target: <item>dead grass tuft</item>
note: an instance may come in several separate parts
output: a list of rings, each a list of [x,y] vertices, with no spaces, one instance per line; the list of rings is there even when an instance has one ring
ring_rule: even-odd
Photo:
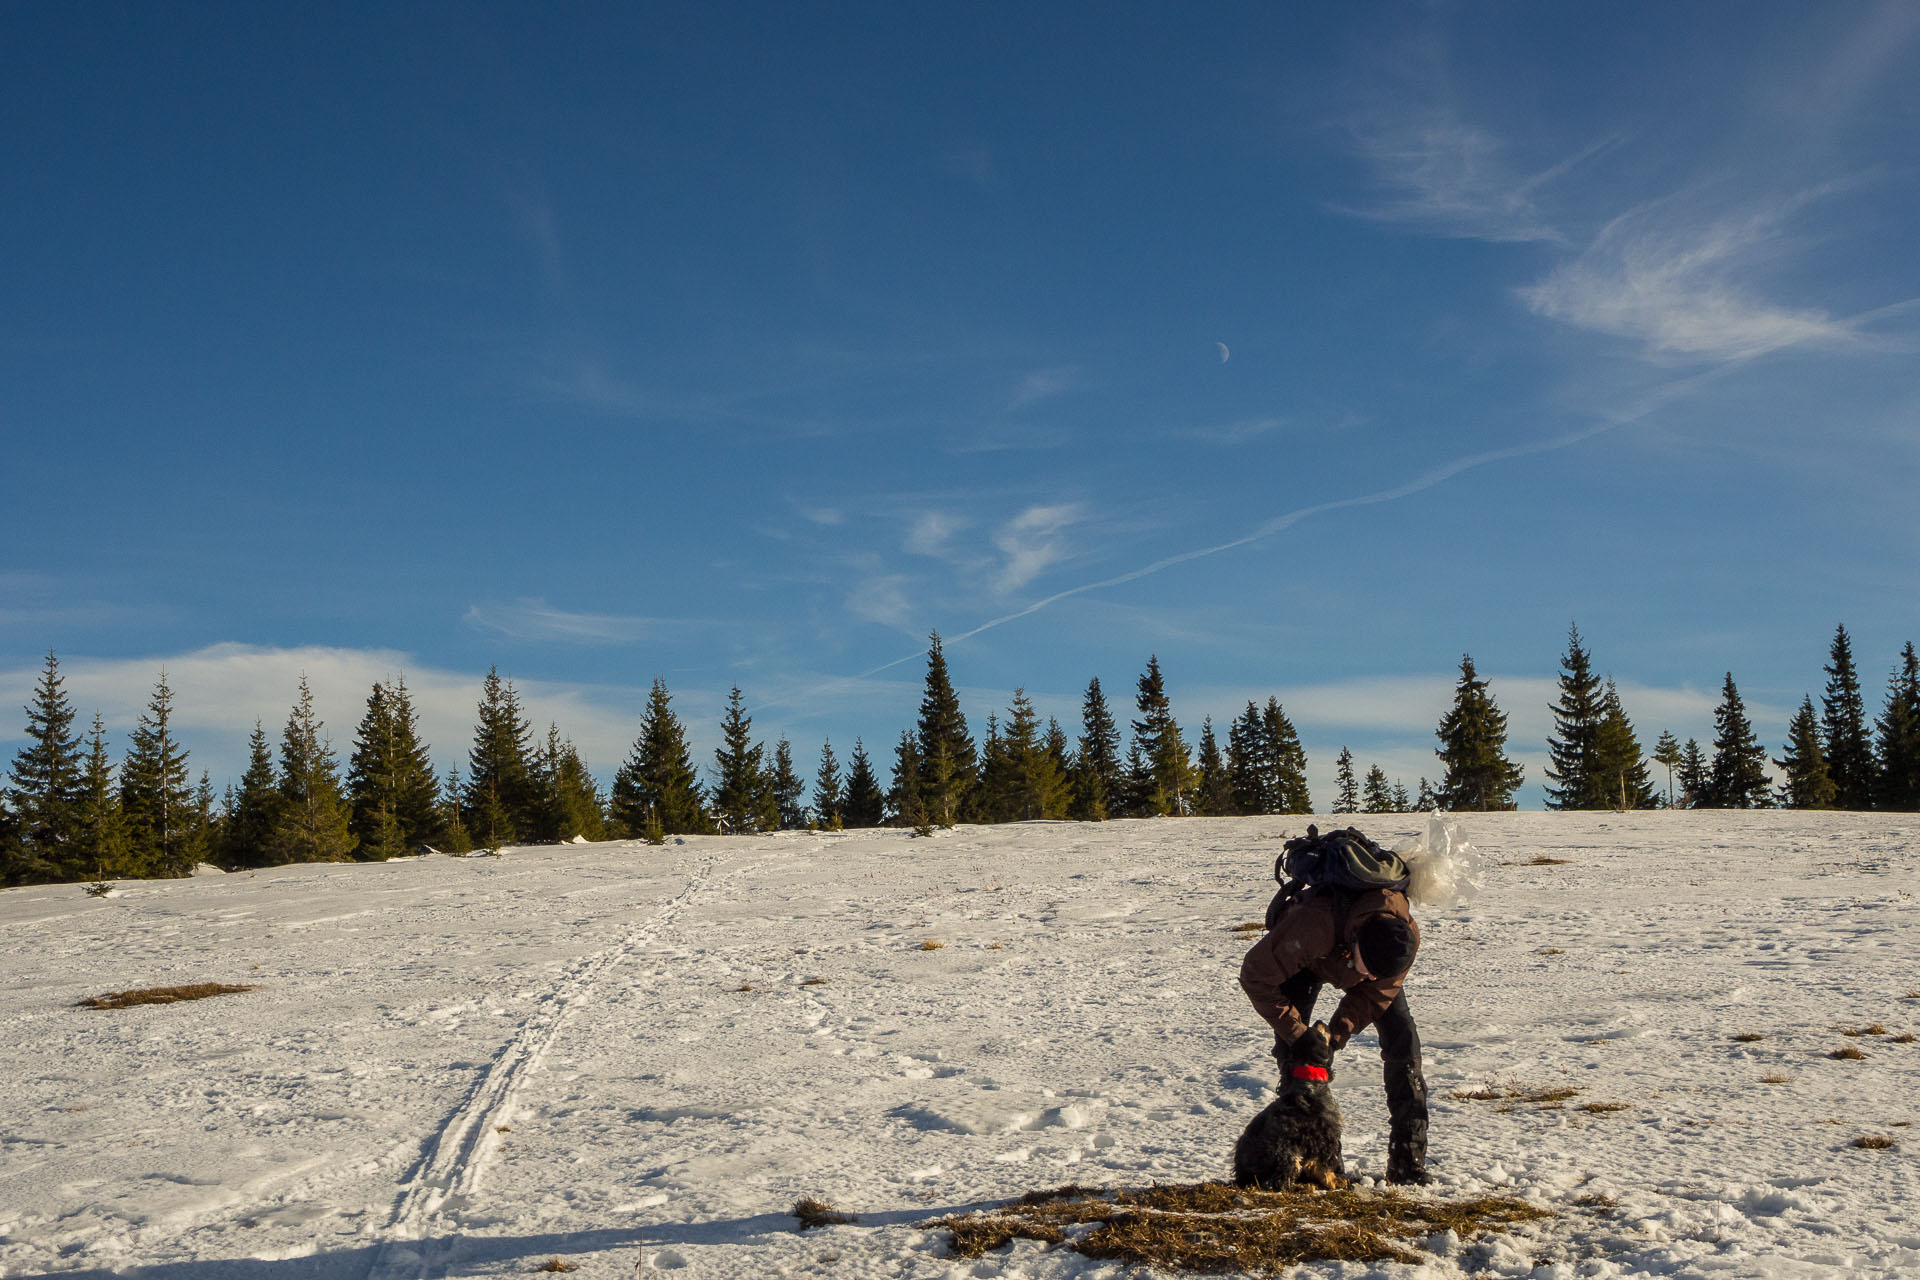
[[[1539,855],[1529,860],[1528,865],[1541,866],[1567,865],[1570,860],[1543,855]]]
[[[1266,928],[1264,921],[1254,920],[1249,920],[1231,926],[1230,932],[1244,934],[1258,932],[1264,932]]]
[[[1631,1104],[1616,1102],[1593,1102],[1579,1105],[1576,1110],[1591,1114],[1611,1114],[1630,1109]]]
[[[1543,956],[1554,956],[1566,954],[1564,949],[1556,947],[1545,947],[1537,950],[1536,954]]]
[[[1882,1024],[1874,1023],[1863,1027],[1840,1029],[1840,1034],[1849,1037],[1878,1036],[1887,1035],[1887,1030]]]
[[[1892,1138],[1881,1135],[1862,1135],[1854,1139],[1850,1145],[1856,1148],[1868,1150],[1884,1150],[1896,1148],[1897,1144]]]
[[[537,1272],[548,1273],[565,1273],[578,1270],[578,1264],[563,1259],[556,1256],[548,1259],[536,1269]]]
[[[143,1005],[157,1005],[204,999],[220,995],[235,994],[258,989],[254,984],[200,983],[127,990],[88,997],[78,1002],[76,1007],[104,1010],[125,1008]]]
[[[734,989],[738,992],[753,992],[756,988],[750,983],[743,983]]]
[[[802,981],[799,985],[803,987],[809,987],[829,984],[830,980],[823,977],[810,977]]]
[[[1832,1051],[1826,1055],[1829,1059],[1855,1061],[1864,1059],[1866,1055],[1855,1046],[1849,1045]]]
[[[941,941],[929,938],[922,941],[917,949],[924,951],[933,951],[945,948],[947,944]]]
[[[1890,1043],[1906,1044],[1914,1043],[1916,1039],[1915,1033],[1908,1032],[1891,1037]]]
[[[1902,998],[1911,1001],[1920,1001],[1920,990],[1908,990]]]
[[[1762,1033],[1752,1032],[1742,1032],[1731,1037],[1735,1042],[1746,1043],[1751,1043],[1760,1041],[1766,1039]]]
[[[1794,1083],[1794,1078],[1778,1072],[1765,1075],[1760,1078],[1762,1083],[1774,1085],[1782,1085]]]
[[[1552,1110],[1582,1091],[1573,1087],[1539,1088],[1520,1086],[1510,1086],[1503,1088],[1484,1087],[1468,1091],[1457,1091],[1448,1095],[1451,1099],[1465,1101],[1497,1101],[1505,1104],[1502,1109],[1509,1110],[1516,1104],[1529,1104]]]
[[[1617,1198],[1601,1193],[1590,1193],[1576,1199],[1574,1203],[1580,1207],[1605,1211],[1617,1208],[1619,1203]]]
[[[858,1216],[837,1210],[825,1202],[809,1197],[803,1197],[794,1203],[791,1213],[799,1222],[801,1231],[831,1225],[855,1223]]]
[[[1216,1183],[1197,1183],[1112,1192],[1073,1186],[1029,1194],[1011,1205],[923,1224],[948,1229],[953,1235],[952,1256],[972,1258],[1020,1237],[1061,1244],[1070,1226],[1094,1226],[1070,1246],[1090,1258],[1188,1271],[1273,1273],[1301,1263],[1325,1260],[1420,1262],[1410,1241],[1450,1229],[1463,1236],[1553,1215],[1520,1201],[1487,1196],[1459,1201],[1412,1200],[1389,1191],[1309,1191],[1265,1192]]]

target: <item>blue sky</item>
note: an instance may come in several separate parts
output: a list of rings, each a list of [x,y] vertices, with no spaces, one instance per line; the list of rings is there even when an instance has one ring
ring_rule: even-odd
[[[1432,733],[1465,650],[1494,681],[1536,804],[1554,671],[1575,618],[1649,744],[1663,727],[1708,742],[1722,673],[1731,669],[1773,750],[1840,622],[1853,633],[1872,703],[1915,622],[1920,524],[1920,8],[1749,4],[1534,5],[794,6],[7,5],[0,13],[0,432],[0,705],[19,706],[51,646],[77,705],[124,734],[164,664],[199,767],[236,775],[253,719],[282,724],[303,669],[343,747],[373,679],[407,675],[443,766],[463,753],[481,676],[494,663],[610,777],[657,673],[705,748],[730,684],[804,763],[863,734],[878,760],[916,708],[925,635],[937,627],[976,727],[1020,685],[1072,728],[1090,675],[1120,701],[1156,652],[1184,724],[1277,694],[1302,729],[1322,803],[1341,744],[1411,785],[1436,771]]]

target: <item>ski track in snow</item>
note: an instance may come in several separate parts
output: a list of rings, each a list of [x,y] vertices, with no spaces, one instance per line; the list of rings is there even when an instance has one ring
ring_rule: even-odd
[[[708,853],[685,888],[650,919],[631,930],[614,945],[577,960],[542,999],[539,1006],[500,1050],[465,1100],[431,1140],[417,1167],[410,1173],[387,1228],[388,1241],[375,1255],[368,1280],[412,1280],[435,1273],[437,1248],[426,1241],[443,1209],[460,1209],[472,1203],[479,1192],[489,1163],[528,1077],[539,1070],[574,1008],[602,975],[625,960],[637,946],[674,920],[711,879],[716,856]]]
[[[1233,982],[1248,936],[1230,930],[1265,906],[1275,841],[1304,827],[1305,817],[963,827],[926,840],[887,830],[513,849],[498,857],[291,868],[173,882],[128,882],[109,900],[64,885],[0,892],[0,1275],[139,1280],[421,1280],[522,1276],[561,1256],[586,1280],[628,1280],[642,1252],[649,1280],[1148,1280],[1148,1274],[1026,1241],[974,1261],[950,1259],[930,1218],[1068,1182],[1125,1186],[1223,1177],[1232,1140],[1273,1087],[1267,1036]],[[1456,1280],[1476,1276],[1797,1280],[1920,1276],[1920,1174],[1914,1160],[1920,1026],[1920,820],[1909,814],[1471,814],[1460,819],[1488,864],[1480,898],[1420,915],[1427,942],[1409,985],[1433,1094],[1434,1195],[1521,1195],[1557,1215],[1498,1237],[1426,1240],[1420,1264],[1321,1264],[1292,1273],[1317,1280]],[[1374,1038],[1364,1033],[1337,1062],[1350,1168],[1377,1175],[1387,1132]],[[83,1014],[72,1001],[103,989],[199,980],[260,982],[257,992],[187,1005]],[[787,1210],[804,1194],[860,1215],[859,1223],[798,1234]],[[1549,1086],[1579,1091],[1557,1106],[1471,1096]],[[1382,815],[1359,824],[1392,841],[1420,820]],[[1855,1149],[1863,1134],[1892,1136],[1893,1150]]]

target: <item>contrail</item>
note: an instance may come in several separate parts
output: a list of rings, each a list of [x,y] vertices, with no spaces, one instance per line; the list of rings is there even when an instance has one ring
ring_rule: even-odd
[[[1308,518],[1332,511],[1393,501],[1427,490],[1470,470],[1500,461],[1561,450],[1640,420],[1679,394],[1726,374],[1735,366],[1723,365],[1670,384],[1650,394],[1643,401],[1592,426],[1543,441],[1476,453],[1442,464],[1400,485],[1364,494],[1301,507],[1269,519],[1242,537],[1168,556],[1122,574],[1062,590],[1015,611],[984,622],[967,631],[945,638],[945,643],[957,643],[1032,614],[1071,597],[1136,581],[1174,566],[1245,546],[1275,535]],[[847,678],[864,679],[927,655],[924,648]]]

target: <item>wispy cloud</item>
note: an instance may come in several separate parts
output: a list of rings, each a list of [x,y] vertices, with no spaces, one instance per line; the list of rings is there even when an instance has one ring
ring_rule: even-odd
[[[995,589],[1003,595],[1020,590],[1047,568],[1069,554],[1065,541],[1055,536],[1061,530],[1084,519],[1084,508],[1080,503],[1032,506],[1002,527],[995,537],[995,544],[1005,559],[995,581]]]
[[[1855,324],[1816,308],[1784,306],[1758,297],[1746,281],[1782,249],[1787,218],[1824,192],[1810,191],[1762,210],[1693,224],[1685,216],[1678,201],[1654,202],[1614,219],[1581,255],[1555,268],[1537,283],[1519,290],[1519,296],[1534,313],[1577,327],[1639,342],[1648,355],[1659,360],[1743,360],[1804,343],[1840,347],[1858,342]]]
[[[1501,242],[1564,242],[1565,237],[1541,208],[1542,192],[1573,169],[1617,143],[1618,138],[1608,137],[1531,172],[1517,164],[1504,141],[1491,132],[1462,120],[1452,106],[1401,102],[1371,109],[1348,121],[1356,150],[1372,169],[1380,193],[1373,202],[1345,207],[1344,211],[1359,217],[1405,225],[1436,235]]]
[[[845,598],[845,608],[853,617],[916,634],[912,621],[913,611],[906,593],[909,577],[903,574],[873,573],[861,579]]]
[[[472,605],[462,619],[468,625],[522,641],[545,641],[584,644],[622,644],[655,637],[665,631],[721,625],[713,621],[572,612],[555,608],[540,598],[524,598],[508,604],[492,603]]]
[[[1030,372],[1020,379],[1010,399],[1009,407],[1013,409],[1023,408],[1061,395],[1079,385],[1081,375],[1077,366],[1059,366]]]
[[[966,518],[949,512],[929,511],[918,516],[912,523],[904,543],[904,549],[911,554],[936,558],[947,558],[952,554],[952,538],[969,524]]]
[[[836,507],[811,507],[796,504],[796,510],[800,516],[813,524],[825,527],[837,527],[846,524],[846,516],[844,511]]]

